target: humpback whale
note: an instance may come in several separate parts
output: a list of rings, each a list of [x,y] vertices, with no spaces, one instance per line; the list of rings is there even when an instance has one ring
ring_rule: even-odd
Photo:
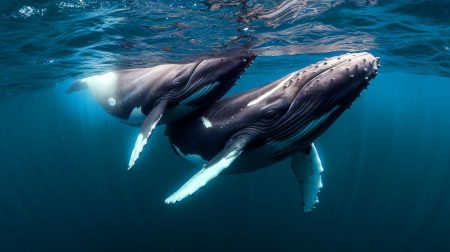
[[[85,88],[88,88],[102,107],[110,114],[123,120],[130,125],[142,125],[129,161],[128,169],[132,168],[155,127],[159,124],[170,122],[182,117],[219,99],[233,86],[240,76],[253,61],[255,56],[212,58],[186,64],[164,64],[149,68],[145,68],[110,72],[85,78],[69,86],[68,93]]]
[[[180,201],[193,193],[221,174],[237,174],[263,168],[287,158],[291,158],[291,168],[300,185],[303,198],[303,207],[305,212],[310,212],[318,201],[318,194],[322,186],[321,175],[323,169],[318,152],[313,143],[352,103],[369,84],[370,80],[376,76],[380,61],[368,52],[346,54],[330,58],[289,74],[278,80],[256,89],[214,102],[211,106],[167,125],[166,133],[175,152],[186,159],[201,164],[202,168],[178,190],[164,201],[169,204]]]

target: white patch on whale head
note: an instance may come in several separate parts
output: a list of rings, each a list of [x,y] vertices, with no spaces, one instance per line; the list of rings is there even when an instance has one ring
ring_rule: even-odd
[[[117,103],[116,99],[112,97],[111,96],[108,100],[108,104],[111,106],[115,106]]]
[[[100,75],[96,75],[82,79],[81,82],[86,84],[92,92],[96,97],[101,99],[105,99],[108,97],[113,97],[117,87],[118,77],[118,75],[114,72],[110,72]]]
[[[204,117],[201,117],[202,122],[205,128],[211,128],[213,126],[211,122],[208,118]]]
[[[260,102],[268,97],[279,89],[283,87],[287,81],[291,79],[297,72],[295,72],[289,75],[275,87],[257,98],[254,100],[250,101],[247,105],[247,106],[251,106],[256,104]]]

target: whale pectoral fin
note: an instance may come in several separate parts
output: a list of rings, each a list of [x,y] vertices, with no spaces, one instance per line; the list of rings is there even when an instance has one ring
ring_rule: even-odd
[[[291,167],[301,187],[302,194],[303,200],[303,207],[305,213],[311,212],[319,201],[318,198],[318,194],[322,187],[321,173],[323,172],[323,168],[321,163],[320,158],[314,144],[311,144],[310,148],[303,152],[298,152],[292,155],[292,160]]]
[[[128,169],[131,169],[134,165],[139,156],[152,133],[154,129],[158,124],[162,117],[167,106],[167,101],[164,100],[158,103],[149,113],[143,123],[141,127],[140,132],[135,143],[130,159]]]
[[[249,139],[244,137],[238,137],[240,138],[233,139],[228,142],[223,150],[220,152],[212,159],[198,172],[190,179],[177,191],[170,196],[165,200],[165,203],[169,204],[178,202],[191,195],[210,181],[216,177],[224,170],[228,168],[239,156],[243,152],[249,141]]]

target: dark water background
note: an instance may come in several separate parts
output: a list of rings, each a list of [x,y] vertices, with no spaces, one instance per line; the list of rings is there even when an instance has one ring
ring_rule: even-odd
[[[298,1],[280,12],[275,1],[252,3],[247,6],[196,1],[1,1],[0,6],[0,94],[0,251],[450,251],[450,116],[449,1]],[[160,127],[135,168],[130,172],[126,170],[128,159],[137,131],[104,113],[86,91],[66,96],[65,89],[74,80],[107,70],[153,65],[163,62],[185,62],[196,58],[252,51],[261,55],[230,93],[247,90],[273,80],[325,57],[348,51],[368,50],[383,57],[380,74],[362,96],[316,143],[325,168],[324,183],[318,207],[312,214],[303,214],[299,187],[286,162],[252,173],[235,176],[222,176],[191,197],[176,205],[165,205],[163,200],[194,173],[196,168],[180,159],[173,153]]]

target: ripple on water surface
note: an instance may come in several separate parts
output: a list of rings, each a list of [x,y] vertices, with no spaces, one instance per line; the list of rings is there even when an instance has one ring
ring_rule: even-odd
[[[349,1],[339,0],[243,1],[168,1],[118,0],[114,1],[86,0],[44,1],[10,1],[0,2],[0,31],[2,35],[0,39],[0,64],[4,67],[0,79],[0,95],[10,95],[50,87],[67,79],[78,78],[107,70],[147,66],[169,62],[185,62],[201,57],[208,57],[252,52],[261,55],[271,56],[333,52],[371,50],[383,57],[384,70],[398,70],[420,74],[450,76],[450,18],[450,1],[431,1],[353,0]],[[284,62],[288,66],[299,62]]]

